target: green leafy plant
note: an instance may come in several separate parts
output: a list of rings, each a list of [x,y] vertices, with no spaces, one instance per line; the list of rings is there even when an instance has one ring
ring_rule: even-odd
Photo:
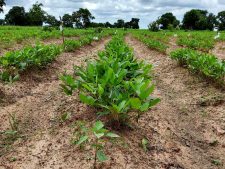
[[[94,168],[96,168],[97,162],[97,161],[102,162],[106,161],[108,159],[104,152],[104,146],[108,139],[116,138],[120,138],[119,137],[117,134],[113,133],[108,130],[104,128],[104,124],[100,121],[98,121],[90,128],[84,123],[86,122],[77,122],[77,126],[78,126],[77,130],[74,135],[75,139],[74,137],[72,141],[75,145],[82,147],[83,147],[88,144],[94,149]]]
[[[136,119],[138,120],[142,113],[146,111],[160,101],[158,98],[154,98],[150,96],[154,90],[154,85],[152,85],[150,73],[152,66],[143,62],[138,62],[134,57],[133,51],[124,43],[122,37],[115,37],[106,47],[105,51],[99,53],[99,60],[88,62],[86,68],[75,66],[75,77],[68,75],[64,75],[60,78],[63,82],[62,87],[66,94],[71,95],[75,89],[79,89],[80,93],[79,96],[81,101],[86,104],[99,108],[100,112],[97,115],[107,116],[110,120],[121,123],[126,123],[128,118],[132,117],[132,112],[136,112]]]
[[[61,48],[55,45],[50,45],[46,46],[39,44],[35,45],[37,46],[31,47],[27,47],[19,51],[15,51],[6,53],[4,56],[0,57],[0,67],[1,69],[0,76],[2,80],[10,81],[17,80],[19,72],[21,72],[32,67],[42,67],[46,65],[56,58],[56,56],[60,54],[61,52]]]
[[[13,114],[9,114],[9,119],[10,129],[2,131],[0,131],[0,156],[2,156],[10,147],[17,139],[21,137],[20,135],[19,128],[19,122],[14,112]]]
[[[180,64],[188,67],[192,72],[199,73],[211,79],[222,82],[225,76],[225,61],[220,60],[213,55],[201,53],[197,51],[189,49],[178,49],[178,50],[171,52],[171,58],[176,60],[179,61]]]

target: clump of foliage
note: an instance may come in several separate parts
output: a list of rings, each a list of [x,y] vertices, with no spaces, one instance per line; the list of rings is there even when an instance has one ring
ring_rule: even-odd
[[[104,152],[104,147],[106,142],[110,139],[112,139],[119,138],[120,136],[116,134],[111,132],[108,130],[104,128],[104,124],[100,121],[95,122],[95,123],[92,127],[88,127],[86,123],[78,121],[76,124],[76,130],[74,133],[74,138],[72,139],[72,143],[80,147],[81,148],[87,145],[91,145],[91,146],[94,150],[94,163],[93,165],[96,169],[97,161],[102,162],[106,161],[108,159]]]
[[[13,114],[9,114],[9,119],[10,129],[4,130],[5,131],[0,131],[0,157],[6,153],[9,148],[10,150],[10,146],[18,139],[21,138],[20,132],[19,129],[19,121],[16,116],[15,113],[11,113]]]
[[[148,28],[150,31],[157,32],[159,31],[159,24],[155,21],[151,23],[148,25]]]
[[[61,47],[59,47],[55,45],[51,45],[45,46],[41,44],[37,44],[36,46],[32,47],[25,47],[24,49],[17,51],[9,52],[4,55],[5,56],[0,57],[0,69],[1,67],[0,77],[5,81],[10,81],[10,79],[15,79],[15,77],[18,77],[19,72],[21,72],[28,69],[32,67],[38,67],[40,68],[46,65],[56,58],[56,56],[60,54],[61,52]]]
[[[200,50],[206,52],[207,52],[214,48],[215,42],[213,38],[213,34],[210,34],[206,32],[201,32],[203,33],[197,32],[193,32],[188,34],[186,33],[184,33],[180,34],[178,40],[177,39],[177,44],[181,46],[185,46],[192,49]]]
[[[81,46],[81,44],[79,40],[65,40],[64,44],[64,48],[66,52],[71,52],[75,50]]]
[[[214,55],[201,53],[197,51],[189,49],[178,49],[178,50],[171,52],[171,58],[176,60],[179,61],[180,64],[188,67],[192,72],[199,73],[203,75],[208,78],[220,81],[224,81],[223,80],[225,76],[225,61],[220,60],[216,57]]]
[[[140,40],[141,41],[150,48],[158,51],[164,53],[166,53],[166,49],[169,47],[163,43],[165,42],[161,42],[164,41],[160,39],[160,40],[157,38],[152,38],[150,34],[150,37],[146,36],[144,36],[146,35],[141,33],[135,32],[137,33],[133,33],[133,36]]]
[[[88,62],[86,67],[81,67],[75,66],[75,77],[69,75],[65,75],[61,77],[63,84],[61,85],[65,92],[70,95],[77,89],[80,91],[79,97],[82,102],[97,108],[100,110],[99,115],[107,116],[110,120],[125,124],[127,120],[132,117],[132,112],[136,112],[135,116],[138,120],[141,114],[146,111],[159,102],[159,99],[156,99],[150,96],[154,89],[151,80],[150,72],[153,66],[136,60],[134,57],[133,51],[126,45],[121,37],[117,36],[106,46],[106,50],[99,53],[99,59],[94,61]]]

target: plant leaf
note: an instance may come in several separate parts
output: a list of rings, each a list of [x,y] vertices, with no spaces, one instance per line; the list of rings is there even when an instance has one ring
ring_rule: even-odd
[[[107,157],[102,150],[98,150],[97,153],[97,160],[98,158],[99,162],[103,162],[109,159]]]

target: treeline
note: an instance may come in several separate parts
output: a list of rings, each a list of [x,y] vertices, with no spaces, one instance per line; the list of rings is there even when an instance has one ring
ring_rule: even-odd
[[[213,30],[216,26],[218,29],[219,30],[225,30],[225,11],[222,11],[215,15],[213,13],[209,13],[207,10],[193,9],[184,14],[184,16],[182,22],[181,22],[171,13],[166,13],[164,14],[155,21],[149,24],[149,29],[153,31],[157,31],[160,29],[178,29],[197,30]]]
[[[90,27],[104,27],[109,28],[107,27],[114,28],[126,28],[139,29],[139,19],[137,18],[132,18],[130,22],[126,22],[120,18],[116,23],[112,24],[108,22],[104,23],[100,23],[90,22],[95,18],[88,9],[85,9],[81,8],[77,11],[73,12],[70,16],[70,14],[65,14],[61,19],[61,21],[55,18],[57,17],[50,15],[42,9],[43,5],[44,4],[40,3],[36,2],[36,3],[32,5],[32,6],[27,13],[24,8],[25,7],[16,6],[12,7],[6,15],[5,14],[5,19],[0,20],[0,25],[7,25],[28,26],[40,26],[44,23],[45,23],[52,26],[59,26],[62,20],[63,22],[65,27],[87,28]],[[0,0],[0,9],[0,13],[1,11],[2,13],[3,9],[2,7],[6,4],[1,3],[1,1],[4,2],[4,0]]]

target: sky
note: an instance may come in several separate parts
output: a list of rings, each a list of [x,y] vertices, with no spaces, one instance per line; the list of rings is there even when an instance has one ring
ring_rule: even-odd
[[[147,28],[147,25],[158,18],[158,17],[167,12],[171,12],[180,20],[182,20],[184,13],[192,9],[203,9],[216,14],[221,11],[225,10],[225,0],[38,0],[38,2],[43,3],[44,6],[43,9],[50,14],[58,18],[66,13],[72,14],[73,11],[76,11],[80,8],[88,8],[95,17],[94,22],[104,22],[108,21],[112,23],[116,22],[119,19],[124,19],[126,22],[131,20],[131,18],[140,18],[140,28]],[[4,14],[0,14],[0,18],[4,18],[4,16],[9,10],[13,6],[23,6],[27,12],[36,1],[37,0],[6,0],[6,7],[4,7]]]

